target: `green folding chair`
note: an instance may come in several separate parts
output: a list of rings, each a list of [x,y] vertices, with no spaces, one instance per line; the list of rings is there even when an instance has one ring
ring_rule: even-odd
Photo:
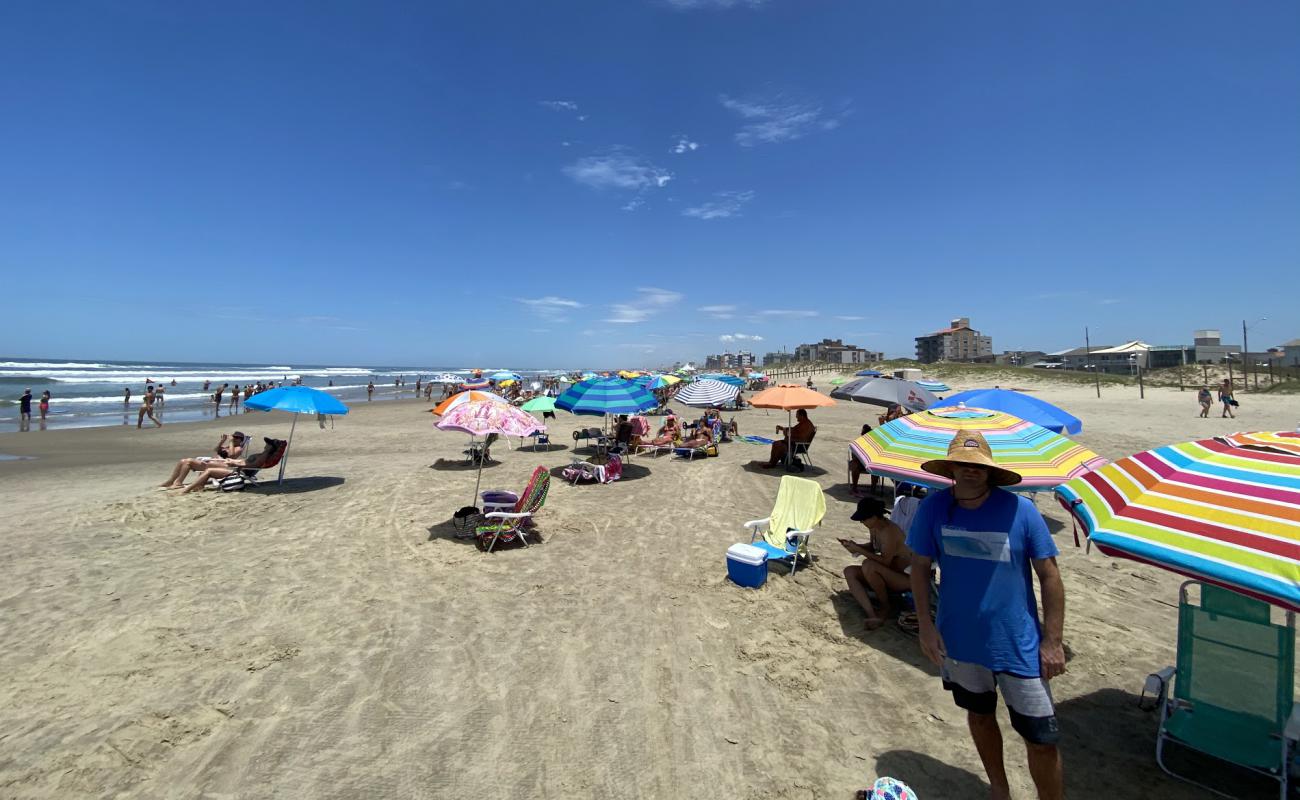
[[[1289,759],[1300,729],[1293,702],[1295,639],[1294,614],[1287,612],[1285,625],[1272,623],[1268,604],[1210,584],[1188,581],[1180,589],[1177,664],[1154,675],[1160,679],[1159,726],[1156,745],[1156,761],[1167,774],[1222,795],[1212,788],[1170,770],[1163,760],[1167,744],[1177,744],[1279,780],[1282,800],[1287,800]],[[1189,602],[1188,588],[1199,586],[1200,605]]]

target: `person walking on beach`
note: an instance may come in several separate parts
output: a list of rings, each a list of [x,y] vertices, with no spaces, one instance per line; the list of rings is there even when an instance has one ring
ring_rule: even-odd
[[[41,423],[45,422],[48,414],[51,396],[50,390],[44,390],[39,402],[40,417]]]
[[[966,710],[969,730],[991,785],[994,800],[1011,798],[1003,757],[1003,737],[995,714],[999,689],[1007,705],[1012,727],[1025,740],[1029,769],[1040,800],[1058,800],[1063,797],[1063,776],[1058,744],[1060,734],[1048,681],[1065,672],[1063,641],[1064,588],[1056,562],[1057,550],[1043,518],[1030,500],[999,488],[1021,482],[1021,475],[995,464],[987,441],[977,432],[959,432],[950,444],[946,458],[923,462],[923,470],[955,481],[951,488],[931,493],[918,508],[906,542],[914,554],[910,580],[918,617],[920,647],[927,658],[940,667],[943,684],[959,707]],[[943,573],[943,602],[939,607],[937,625],[931,619],[929,574],[936,559]],[[1039,624],[1031,573],[1037,574],[1042,595],[1043,623]]]
[[[1201,409],[1200,418],[1207,418],[1213,402],[1213,398],[1208,386],[1202,386],[1198,393],[1197,399]]]
[[[153,386],[149,384],[142,398],[137,420],[137,429],[141,428],[143,420],[146,415],[154,422],[156,426],[161,427],[162,423],[154,414],[155,391]]]
[[[372,379],[368,384],[367,389],[367,399],[368,401],[372,400],[374,389],[374,384]]]
[[[24,393],[20,398],[19,402],[20,406],[20,423],[29,423],[31,418],[31,410],[32,394],[30,388],[26,388]]]
[[[1220,385],[1218,393],[1218,398],[1223,406],[1223,411],[1220,417],[1229,418],[1235,418],[1234,408],[1237,404],[1233,396],[1233,389],[1230,381],[1225,378]]]
[[[240,390],[237,384],[231,391],[228,407],[228,412],[233,413],[237,407],[240,395]]]
[[[210,380],[205,380],[203,384],[202,391],[204,392],[208,392],[210,388]]]

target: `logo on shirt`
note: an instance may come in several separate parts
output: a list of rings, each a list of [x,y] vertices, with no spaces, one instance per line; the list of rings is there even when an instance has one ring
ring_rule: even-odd
[[[950,556],[1002,562],[1009,562],[1011,557],[1008,532],[995,531],[972,531],[946,526],[940,528],[944,554]]]

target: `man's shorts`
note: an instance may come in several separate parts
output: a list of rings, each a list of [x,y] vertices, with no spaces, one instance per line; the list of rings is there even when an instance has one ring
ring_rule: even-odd
[[[1059,741],[1059,730],[1048,682],[1040,677],[1022,677],[1006,673],[996,673],[981,665],[945,658],[941,670],[944,688],[952,693],[957,706],[975,714],[995,714],[999,688],[1006,703],[1013,728],[1027,741],[1033,744],[1054,745]]]

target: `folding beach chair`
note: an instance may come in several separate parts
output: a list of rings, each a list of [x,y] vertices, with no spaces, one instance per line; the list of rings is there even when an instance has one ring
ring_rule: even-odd
[[[781,480],[773,510],[768,518],[746,522],[743,526],[751,531],[751,544],[766,551],[769,561],[789,561],[791,578],[795,574],[800,558],[808,558],[808,543],[814,528],[821,522],[826,510],[825,498],[820,485],[814,481],[786,474]]]
[[[1285,625],[1271,622],[1270,605],[1211,584],[1188,581],[1180,589],[1177,664],[1148,677],[1148,684],[1159,686],[1159,723],[1156,746],[1156,761],[1167,774],[1221,794],[1209,787],[1171,771],[1164,761],[1165,748],[1172,742],[1279,780],[1281,800],[1288,798],[1288,773],[1293,745],[1300,734],[1300,721],[1293,703],[1295,639],[1294,614],[1287,612]],[[1189,602],[1188,590],[1192,586],[1200,587],[1200,605]]]
[[[476,543],[480,550],[490,553],[498,541],[510,542],[517,538],[527,547],[527,530],[534,525],[533,517],[542,509],[549,489],[550,475],[544,466],[538,466],[533,472],[527,485],[511,512],[490,512],[484,515],[485,522],[476,528]]]
[[[256,477],[261,470],[277,467],[287,451],[288,444],[287,440],[274,440],[264,436],[264,440],[269,444],[274,444],[274,448],[270,456],[261,466],[254,468],[236,468],[232,474],[215,482],[215,487],[210,482],[207,488],[216,488],[223,492],[233,492],[256,487],[261,484]]]
[[[815,429],[813,433],[810,437],[808,442],[797,442],[793,444],[791,455],[791,460],[802,458],[809,466],[813,465],[809,452],[810,446],[816,435]]]

